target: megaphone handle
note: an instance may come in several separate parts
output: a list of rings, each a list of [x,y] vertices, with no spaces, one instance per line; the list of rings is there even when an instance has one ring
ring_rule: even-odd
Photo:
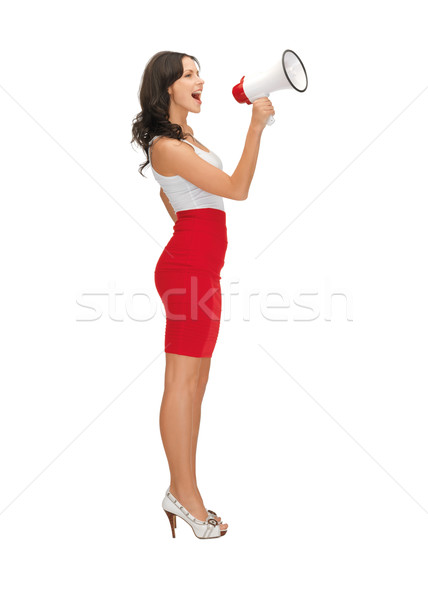
[[[254,100],[264,97],[269,97],[269,93],[262,93],[257,96],[252,98],[252,102],[254,102]],[[275,120],[272,115],[270,115],[266,123],[266,125],[267,125],[271,126],[275,121]]]

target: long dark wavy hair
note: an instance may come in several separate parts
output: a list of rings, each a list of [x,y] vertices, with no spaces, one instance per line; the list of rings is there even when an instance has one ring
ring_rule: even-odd
[[[154,137],[159,135],[176,139],[185,139],[181,125],[171,123],[168,118],[170,103],[170,96],[167,88],[183,75],[183,57],[188,57],[194,60],[200,69],[200,63],[195,57],[185,53],[162,51],[155,54],[147,63],[142,76],[138,94],[141,108],[141,112],[137,114],[132,123],[132,137],[131,144],[136,143],[143,148],[147,158],[146,162],[140,165],[138,170],[144,178],[143,170],[149,163],[149,144]]]

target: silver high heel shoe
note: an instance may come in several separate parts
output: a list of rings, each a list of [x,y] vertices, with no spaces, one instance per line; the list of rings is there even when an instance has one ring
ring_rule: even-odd
[[[213,511],[208,509],[207,512],[208,514],[214,516],[212,517],[217,517],[217,514]],[[219,525],[224,523],[223,522],[222,520],[221,520],[219,521],[217,521]],[[169,492],[170,488],[168,485],[167,492]],[[215,520],[217,520],[216,518]]]
[[[212,517],[204,521],[198,519],[192,515],[190,513],[171,493],[168,488],[162,503],[162,507],[167,515],[170,523],[173,538],[175,538],[176,518],[178,516],[180,517],[190,525],[196,537],[200,539],[207,539],[220,537],[226,534],[228,530],[221,530],[218,522]]]

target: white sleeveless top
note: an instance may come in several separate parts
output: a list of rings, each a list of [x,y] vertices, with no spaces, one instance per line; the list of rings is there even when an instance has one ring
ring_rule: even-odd
[[[170,176],[164,176],[156,172],[151,164],[154,177],[161,187],[168,198],[175,212],[192,209],[205,208],[212,208],[224,211],[224,205],[222,197],[212,194],[196,186],[192,183],[178,175]],[[208,152],[203,150],[186,140],[180,140],[191,145],[200,157],[221,170],[223,167],[222,162],[219,156],[212,151]],[[151,140],[150,145],[156,138],[161,136],[156,136]],[[150,159],[150,148],[149,150],[149,161]]]

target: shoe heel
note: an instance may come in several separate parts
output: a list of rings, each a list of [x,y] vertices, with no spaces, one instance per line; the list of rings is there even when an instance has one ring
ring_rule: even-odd
[[[165,512],[171,525],[172,537],[175,538],[176,519],[176,515],[164,509]]]

